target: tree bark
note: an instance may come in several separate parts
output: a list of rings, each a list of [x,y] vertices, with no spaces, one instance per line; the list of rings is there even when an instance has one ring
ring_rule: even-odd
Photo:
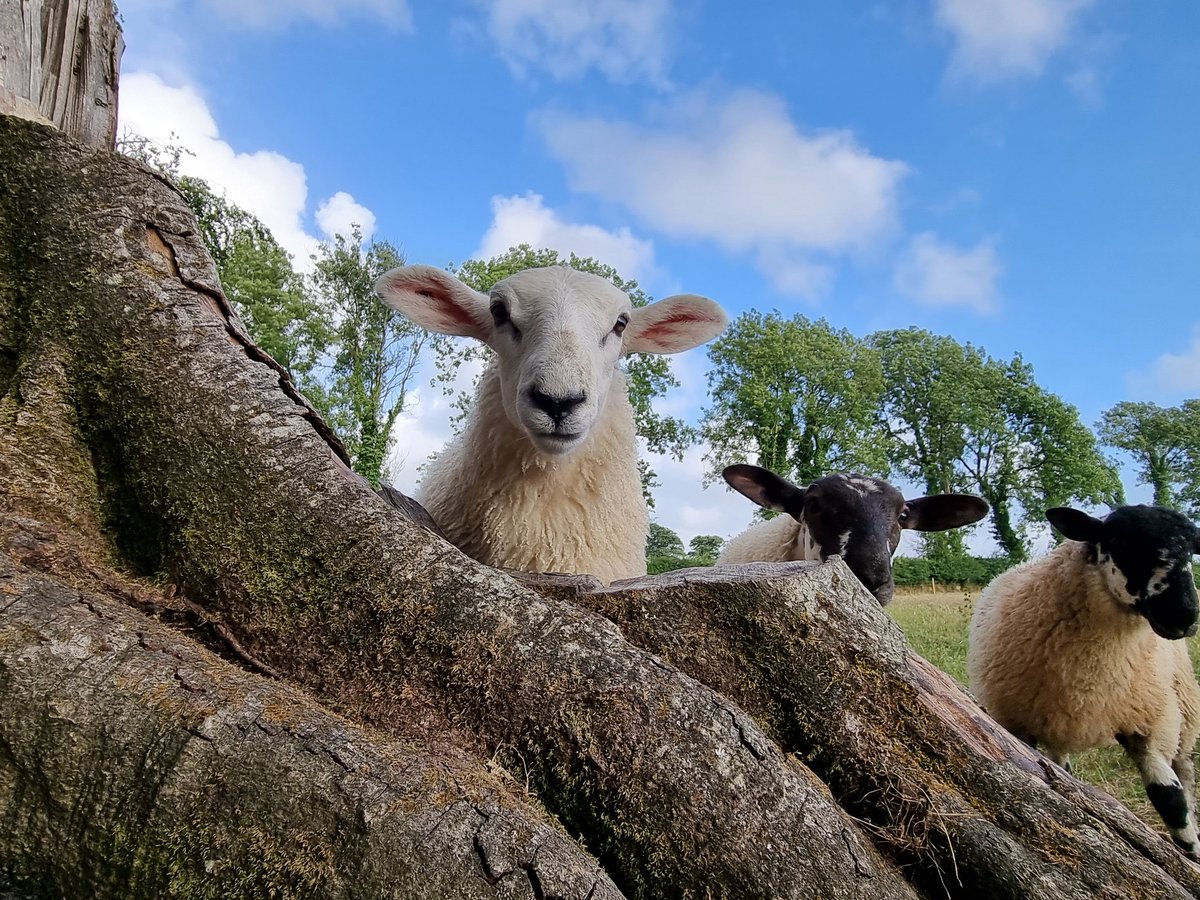
[[[739,703],[787,750],[797,754],[827,783],[841,804],[867,826],[887,855],[903,867],[914,883],[930,895],[1007,898],[1072,898],[1200,895],[1200,870],[1109,796],[1077,781],[994,723],[949,677],[909,651],[898,628],[843,564],[814,567],[800,563],[747,565],[685,570],[605,587],[576,584],[576,600],[618,622],[628,638]]]
[[[52,123],[74,139],[91,146],[112,149],[116,139],[119,60],[124,47],[112,0],[5,0],[12,7],[0,16],[0,112]]]
[[[4,535],[9,554],[0,557],[0,764],[0,890],[6,876],[36,896],[138,898],[177,896],[261,897],[265,896],[527,898],[557,896],[596,900],[621,896],[599,867],[515,790],[454,747],[420,747],[382,739],[335,716],[295,689],[241,671],[167,627],[100,593],[76,588],[35,571],[63,549],[61,535],[7,521]]]
[[[615,895],[577,845],[555,844],[562,888],[515,877],[524,860],[542,859],[544,809],[595,856],[618,890],[631,897],[1135,896],[1200,896],[1200,872],[1144,826],[1009,739],[942,675],[908,654],[899,632],[843,565],[684,572],[601,590],[588,579],[516,578],[473,562],[368,489],[280,367],[254,347],[224,299],[187,207],[171,187],[127,159],[83,149],[44,127],[4,117],[0,122],[0,506],[9,534],[40,534],[35,553],[8,542],[16,584],[35,575],[79,593],[57,606],[49,588],[0,602],[4,651],[62,668],[19,716],[48,735],[41,746],[88,745],[97,725],[83,716],[56,726],[55,710],[83,708],[101,677],[55,648],[102,617],[85,600],[115,583],[135,601],[164,583],[252,661],[413,755],[412,768],[458,765],[477,774],[488,797],[502,796],[488,770],[505,771],[530,794],[510,793],[523,840],[510,851],[461,856],[473,819],[466,805],[450,806],[467,818],[428,857],[474,886],[468,861],[495,878],[496,897],[530,886],[534,896],[574,896],[588,884]],[[231,873],[260,875],[284,895],[316,867],[336,874],[348,837],[319,816],[301,868],[253,866],[289,834],[288,797],[276,808],[230,762],[229,797],[200,796],[193,808],[219,817],[224,802],[248,812],[246,829],[225,840]],[[55,754],[0,752],[0,806],[8,823],[61,816],[52,778]],[[60,878],[53,849],[23,843],[21,828],[4,828],[0,845],[11,879]],[[69,805],[111,843],[121,839],[101,793],[86,791]],[[79,757],[143,790],[143,751]],[[143,883],[190,890],[152,843],[137,856]],[[390,846],[400,847],[445,801],[418,792],[412,821],[397,816]],[[141,695],[128,679],[113,679],[112,708],[140,710]],[[293,692],[299,731],[330,716]],[[164,668],[160,679],[179,706],[190,690]],[[208,774],[180,766],[179,783],[206,786]],[[120,618],[105,605],[105,615],[136,633],[157,625]],[[156,834],[173,834],[169,813],[153,811]],[[343,808],[363,821],[365,800],[345,799]],[[231,696],[229,716],[243,722],[250,713]],[[187,855],[191,875],[212,844]],[[400,885],[388,897],[432,896]],[[357,840],[366,860],[384,851]]]

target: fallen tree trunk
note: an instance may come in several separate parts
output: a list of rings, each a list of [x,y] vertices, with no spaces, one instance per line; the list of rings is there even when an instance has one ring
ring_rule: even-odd
[[[7,876],[36,896],[82,897],[245,896],[529,898],[556,896],[596,900],[621,896],[596,864],[513,790],[454,747],[417,747],[383,740],[334,716],[294,689],[244,673],[167,627],[100,593],[77,589],[29,569],[30,557],[62,551],[53,534],[6,521],[6,546],[27,564],[0,557],[0,797],[0,843]]]
[[[111,559],[153,583],[168,582],[234,640],[241,655],[279,673],[346,716],[414,746],[452,745],[505,768],[589,850],[627,896],[736,897],[1084,896],[1200,896],[1195,869],[1171,848],[1011,742],[938,676],[910,658],[896,629],[840,563],[804,570],[676,575],[589,593],[585,579],[534,587],[471,561],[370,491],[282,371],[250,343],[222,296],[187,209],[171,188],[127,160],[81,149],[48,129],[6,118],[0,120],[0,483],[5,514],[56,535],[36,560],[45,577],[86,588],[120,579]],[[54,798],[28,790],[12,802],[15,777],[2,781],[7,809],[53,807]],[[30,631],[11,604],[0,615],[20,635]],[[566,846],[580,881],[588,876],[586,857]],[[0,860],[16,853],[12,831],[0,837]],[[18,568],[34,564],[9,546]],[[54,703],[73,696],[65,679]]]
[[[844,590],[855,579],[845,566],[748,565],[686,570],[603,587],[574,583],[575,600],[618,621],[627,637],[743,705],[787,750],[797,753],[827,783],[844,806],[868,825],[888,854],[906,867],[914,881],[931,893],[1002,898],[1074,898],[1146,896],[1200,896],[1200,868],[1186,860],[1165,837],[1154,834],[1114,799],[1073,779],[988,718],[949,677],[909,651],[897,626],[865,590]]]

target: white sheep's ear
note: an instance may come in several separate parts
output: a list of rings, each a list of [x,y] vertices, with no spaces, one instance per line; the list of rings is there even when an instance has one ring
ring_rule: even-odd
[[[472,289],[456,278],[433,266],[414,265],[390,270],[380,277],[375,285],[375,291],[386,304],[429,331],[445,334],[470,337],[484,342],[491,337],[492,327],[488,297]]]
[[[718,304],[708,298],[682,293],[633,310],[629,324],[624,333],[623,352],[627,354],[641,352],[657,354],[673,354],[696,347],[718,336],[728,324],[727,316]]]
[[[734,489],[764,508],[787,513],[798,520],[802,513],[806,489],[797,486],[788,480],[762,467],[745,464],[737,464],[726,467],[722,473],[723,478]]]
[[[1049,522],[1068,539],[1085,543],[1094,544],[1098,543],[1101,537],[1103,529],[1103,522],[1081,511],[1068,507],[1055,507],[1047,510],[1045,514]]]

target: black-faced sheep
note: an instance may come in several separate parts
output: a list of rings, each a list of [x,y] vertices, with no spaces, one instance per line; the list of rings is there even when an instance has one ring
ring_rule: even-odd
[[[942,531],[971,524],[986,516],[989,506],[979,497],[963,494],[939,494],[906,501],[898,489],[880,478],[854,474],[837,474],[824,477],[803,488],[768,470],[754,465],[732,465],[723,470],[723,477],[735,489],[764,508],[788,513],[755,525],[729,541],[718,559],[717,564],[763,561],[822,561],[839,554],[866,588],[885,606],[894,595],[892,557],[899,543],[901,530]]]
[[[634,352],[668,354],[690,349],[718,336],[728,319],[715,302],[695,295],[676,295],[637,309],[626,294],[603,278],[561,266],[531,269],[504,278],[485,296],[433,266],[412,266],[392,270],[381,277],[375,288],[385,302],[430,331],[476,338],[495,351],[494,361],[485,369],[464,431],[429,464],[417,496],[453,544],[482,563],[527,571],[593,574],[606,582],[646,574],[645,549],[649,518],[638,471],[635,423],[619,358]]]
[[[1200,533],[1184,515],[1161,507],[1126,506],[1115,510],[1102,520],[1068,507],[1050,509],[1046,517],[1068,540],[1042,558],[1011,569],[991,582],[977,602],[970,628],[968,671],[972,691],[994,719],[1020,738],[1043,748],[1054,761],[1066,766],[1068,754],[1118,741],[1137,765],[1148,797],[1179,847],[1194,858],[1198,855],[1192,754],[1200,726],[1200,694],[1184,640],[1197,629],[1197,597],[1191,566],[1191,555],[1200,552]]]

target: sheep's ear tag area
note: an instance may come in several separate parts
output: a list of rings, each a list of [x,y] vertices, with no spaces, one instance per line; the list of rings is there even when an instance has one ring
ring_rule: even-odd
[[[728,319],[721,307],[712,300],[695,295],[686,294],[672,296],[647,306],[634,309],[624,336],[623,352],[627,354],[639,352],[666,354],[681,352],[703,344],[719,335],[726,327]]]
[[[491,332],[487,298],[448,274],[429,266],[411,266],[391,270],[380,277],[375,286],[376,291],[386,304],[429,331],[484,340],[490,337]]]
[[[1068,507],[1056,507],[1046,511],[1046,516],[1049,522],[1064,535],[1067,539],[1092,544],[1098,544],[1102,535],[1103,527],[1103,522],[1081,511]]]
[[[727,483],[737,491],[764,508],[788,513],[798,520],[802,512],[806,490],[798,487],[786,479],[758,466],[739,464],[726,467],[722,474]]]

